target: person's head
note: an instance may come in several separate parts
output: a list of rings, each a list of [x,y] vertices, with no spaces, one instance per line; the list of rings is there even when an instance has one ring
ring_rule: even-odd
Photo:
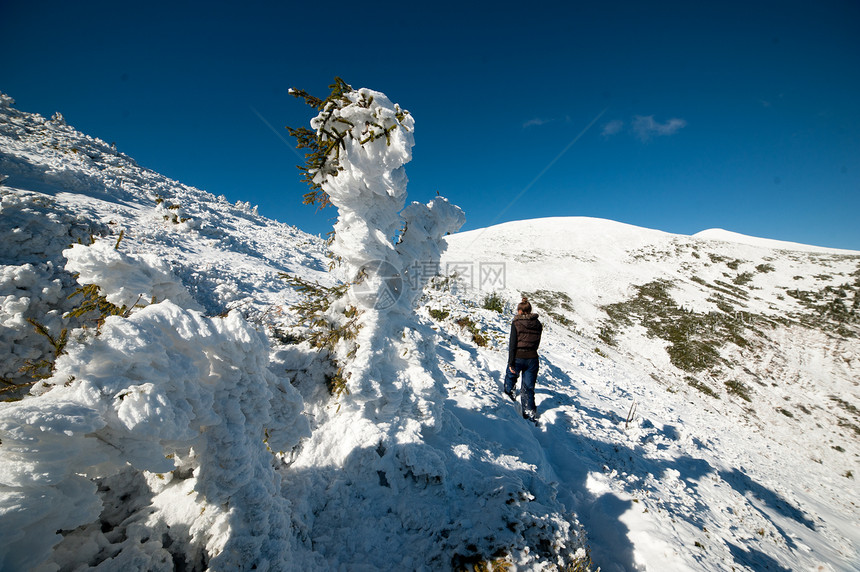
[[[530,314],[532,311],[532,307],[530,303],[526,297],[523,297],[521,302],[517,305],[517,314]]]

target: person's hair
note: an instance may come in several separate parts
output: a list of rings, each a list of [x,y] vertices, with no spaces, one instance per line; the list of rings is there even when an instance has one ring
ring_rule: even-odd
[[[526,297],[523,297],[521,302],[517,305],[517,313],[521,312],[524,314],[528,314],[532,313],[532,307],[530,303]]]

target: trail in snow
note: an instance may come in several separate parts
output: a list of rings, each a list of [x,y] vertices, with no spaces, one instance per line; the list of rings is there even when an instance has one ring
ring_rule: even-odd
[[[443,324],[439,359],[448,366],[450,399],[457,404],[453,409],[466,426],[532,464],[557,486],[559,500],[576,513],[587,531],[593,561],[605,571],[751,569],[793,570],[802,569],[851,570],[857,559],[857,529],[847,523],[856,512],[856,491],[842,488],[844,498],[829,502],[802,494],[821,490],[816,475],[796,476],[788,454],[793,444],[780,444],[758,434],[754,427],[737,427],[737,418],[726,417],[683,394],[671,394],[613,354],[603,358],[594,352],[594,343],[552,323],[545,334],[536,397],[542,424],[537,429],[520,418],[514,406],[501,392],[502,371],[507,358],[503,342],[494,349],[478,348],[463,340],[464,334],[454,325]],[[505,318],[491,311],[471,309],[482,314],[485,331],[496,331],[497,340],[507,331]],[[455,299],[430,305],[457,308]]]

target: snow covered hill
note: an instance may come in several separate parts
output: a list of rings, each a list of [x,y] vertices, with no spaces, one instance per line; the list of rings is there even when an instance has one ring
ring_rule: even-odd
[[[50,120],[17,110],[0,95],[0,237],[0,379],[0,570],[315,570],[586,569],[586,547],[601,570],[855,570],[860,559],[857,492],[860,358],[857,315],[860,253],[764,242],[722,232],[683,237],[602,220],[571,218],[524,221],[450,236],[441,271],[418,301],[419,324],[406,329],[380,375],[397,368],[418,390],[401,390],[401,415],[382,417],[350,394],[331,395],[332,365],[305,341],[303,317],[292,308],[304,299],[282,275],[335,287],[323,240],[261,216],[249,204],[235,204],[146,170],[111,146],[73,130],[58,113]],[[527,423],[499,389],[513,305],[526,292],[546,323],[537,396],[541,426]],[[503,312],[483,307],[492,293],[505,303]]]
[[[793,245],[720,232],[688,237],[590,218],[555,218],[514,222],[451,236],[444,260],[447,272],[458,272],[477,306],[492,292],[513,303],[525,292],[549,324],[549,344],[545,343],[539,402],[547,426],[540,442],[550,466],[569,488],[570,502],[588,531],[594,560],[605,569],[821,569],[854,570],[858,565],[858,490],[860,367],[860,253]],[[503,335],[507,321],[485,310],[481,329]],[[504,359],[484,350],[483,355],[499,377]]]

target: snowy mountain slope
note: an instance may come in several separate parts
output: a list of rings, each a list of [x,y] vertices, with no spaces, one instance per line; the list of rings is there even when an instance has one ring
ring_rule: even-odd
[[[1,337],[4,400],[30,397],[2,404],[2,438],[0,567],[7,570],[64,569],[100,564],[102,568],[159,569],[249,566],[282,561],[292,554],[288,542],[272,544],[275,538],[289,538],[289,502],[279,494],[279,479],[261,436],[276,450],[288,450],[309,432],[299,395],[269,361],[270,344],[263,332],[276,335],[287,305],[300,299],[277,278],[280,271],[298,272],[310,279],[328,280],[324,244],[292,227],[259,217],[248,204],[235,205],[142,168],[110,146],[67,127],[58,113],[51,121],[12,109],[10,99],[3,95],[0,112],[0,171],[4,176],[0,225],[3,243],[0,295],[3,299]],[[93,296],[76,291],[87,283],[100,286]],[[98,308],[72,316],[68,314],[89,304]]]
[[[510,570],[555,569],[578,558],[584,541],[602,570],[853,570],[858,560],[858,497],[851,474],[858,471],[856,322],[850,320],[857,266],[855,254],[780,250],[679,236],[589,218],[527,221],[451,236],[444,266],[473,278],[471,286],[440,278],[427,288],[417,308],[422,321],[404,335],[379,371],[399,370],[434,396],[431,428],[421,413],[380,423],[348,400],[329,395],[325,357],[295,340],[302,335],[301,318],[289,309],[301,297],[278,277],[281,271],[334,286],[322,240],[141,168],[106,144],[72,130],[58,116],[48,121],[16,110],[0,97],[0,174],[8,175],[2,192],[2,375],[6,384],[26,384],[1,395],[25,398],[0,404],[0,567],[4,569],[341,569],[450,569],[491,561]],[[511,314],[480,308],[490,289],[513,303],[529,291],[546,324],[537,398],[543,426],[527,424],[499,389]],[[96,324],[94,313],[68,317],[84,296],[67,297],[84,283],[96,283],[115,306],[140,304]],[[701,364],[678,351],[674,361],[665,348],[691,341],[714,343],[720,358]],[[48,361],[37,372],[51,377],[31,383],[19,367]],[[695,326],[683,340],[659,324],[675,322]],[[69,332],[64,352],[52,363],[63,327]],[[708,311],[738,318],[705,322]],[[746,346],[712,340],[727,333]],[[39,322],[50,336],[36,332],[28,317]]]
[[[0,228],[3,238],[2,309],[3,401],[0,405],[0,567],[6,570],[134,569],[138,570],[329,569],[442,569],[493,561],[512,569],[549,569],[586,558],[576,516],[562,505],[548,476],[467,428],[446,409],[444,375],[436,363],[435,332],[427,325],[410,325],[383,364],[370,364],[384,375],[396,375],[405,412],[415,396],[414,414],[380,420],[348,394],[333,398],[325,387],[335,372],[324,354],[297,340],[304,334],[303,318],[290,308],[302,298],[281,279],[281,272],[330,286],[338,281],[324,271],[329,262],[323,241],[257,215],[247,204],[234,205],[146,170],[105,143],[76,132],[57,115],[50,120],[18,111],[7,96],[0,98],[0,171],[4,176]]]
[[[854,478],[860,457],[857,405],[860,376],[857,305],[860,277],[860,253],[817,249],[789,250],[759,245],[755,239],[728,241],[674,235],[596,219],[560,218],[516,222],[450,236],[443,267],[461,274],[460,286],[479,308],[483,297],[494,291],[513,303],[527,292],[550,328],[544,344],[538,399],[546,427],[538,439],[549,469],[555,471],[588,532],[595,563],[606,569],[821,569],[853,570],[858,564],[858,496]],[[463,308],[450,298],[431,300],[428,309],[447,308],[446,331],[459,312],[480,312],[480,333],[498,346],[493,350],[480,350],[467,379],[489,369],[488,392],[504,368],[504,338],[510,323],[496,312]],[[683,345],[694,355],[703,347],[715,355],[704,365],[672,351]],[[504,285],[490,272],[482,279],[481,270],[496,270],[504,263]]]
[[[755,246],[760,246],[776,250],[783,250],[837,254],[856,255],[855,251],[840,249],[822,247],[772,239],[767,239],[749,236],[721,229],[708,229],[694,234],[693,237],[713,241],[718,241],[731,242]]]

